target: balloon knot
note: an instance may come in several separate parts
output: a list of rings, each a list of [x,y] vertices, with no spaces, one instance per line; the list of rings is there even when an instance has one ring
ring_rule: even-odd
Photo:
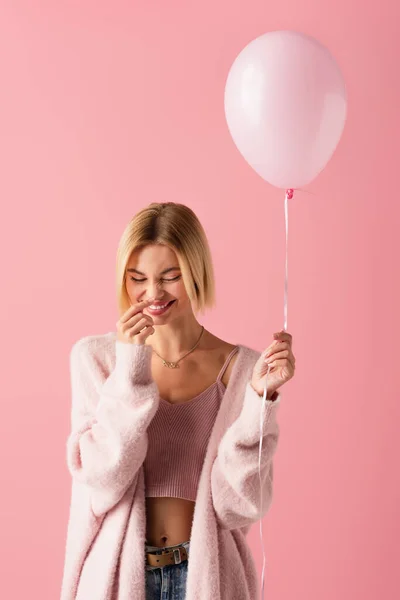
[[[288,189],[287,188],[286,193],[288,199],[292,199],[294,194],[294,190],[292,189]]]

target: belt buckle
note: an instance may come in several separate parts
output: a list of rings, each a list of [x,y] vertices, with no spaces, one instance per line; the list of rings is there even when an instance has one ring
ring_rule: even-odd
[[[180,564],[182,561],[180,550],[180,548],[175,548],[177,549],[173,549],[174,558],[175,564]],[[177,559],[178,556],[178,561]]]

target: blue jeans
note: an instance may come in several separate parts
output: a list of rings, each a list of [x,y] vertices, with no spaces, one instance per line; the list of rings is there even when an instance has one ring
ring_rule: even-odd
[[[186,594],[186,586],[188,566],[188,559],[178,564],[167,565],[162,567],[154,567],[146,564],[146,600],[185,600]],[[172,549],[180,545],[185,547],[189,560],[189,554],[190,542],[188,541],[181,544],[159,548],[145,544],[145,552],[150,552],[160,554],[162,550],[168,549]]]

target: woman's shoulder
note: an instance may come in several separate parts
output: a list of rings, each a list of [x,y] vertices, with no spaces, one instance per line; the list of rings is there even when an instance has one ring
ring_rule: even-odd
[[[237,363],[237,370],[246,374],[252,368],[259,357],[261,353],[247,345],[238,343],[233,344],[223,340],[219,340],[221,353],[223,357],[222,362],[229,360],[222,378],[221,380],[225,387],[227,387],[231,375]]]
[[[261,353],[261,352],[251,347],[241,343],[232,343],[222,340],[220,342],[220,349],[223,354],[228,358],[232,352],[232,361],[241,360],[251,360],[255,359],[257,360]],[[237,349],[236,353],[234,351]]]

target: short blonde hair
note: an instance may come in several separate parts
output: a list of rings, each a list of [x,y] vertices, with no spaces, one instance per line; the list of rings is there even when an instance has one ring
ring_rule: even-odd
[[[149,244],[162,244],[168,246],[176,253],[181,270],[185,288],[192,304],[194,312],[204,313],[207,308],[212,308],[215,304],[215,284],[214,273],[210,249],[205,232],[199,220],[195,214],[189,207],[182,204],[171,202],[152,203],[138,212],[129,222],[122,235],[117,249],[116,270],[116,280],[117,302],[120,317],[128,310],[131,304],[126,288],[126,269],[132,252]]]

